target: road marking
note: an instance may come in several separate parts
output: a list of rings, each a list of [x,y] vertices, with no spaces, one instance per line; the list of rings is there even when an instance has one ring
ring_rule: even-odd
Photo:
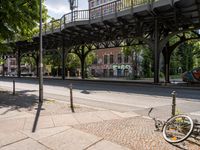
[[[198,112],[194,112],[190,113],[191,115],[200,116],[200,111],[196,111]]]

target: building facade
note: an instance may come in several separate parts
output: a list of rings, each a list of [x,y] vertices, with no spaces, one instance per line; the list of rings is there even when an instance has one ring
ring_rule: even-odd
[[[4,75],[9,76],[17,76],[17,59],[15,58],[10,57],[6,58],[4,65],[1,65],[0,70],[0,74],[3,74],[3,66],[4,68]],[[26,64],[22,64],[20,65],[21,69],[21,73],[22,77],[24,75],[32,75],[35,73],[32,73],[31,69],[31,65]]]
[[[6,62],[4,66],[6,68],[4,68],[6,72],[6,74],[16,73],[17,67],[17,63],[16,58],[8,58],[7,57]]]
[[[129,56],[126,56],[121,52],[121,48],[108,48],[110,49],[106,49],[96,50],[96,59],[93,65],[91,65],[90,72],[91,70],[91,75],[95,77],[127,77],[131,75],[132,73],[132,65],[131,60]]]

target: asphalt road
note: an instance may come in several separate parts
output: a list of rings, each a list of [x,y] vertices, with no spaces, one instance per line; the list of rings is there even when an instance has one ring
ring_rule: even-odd
[[[69,85],[72,84],[73,86],[73,95],[75,103],[78,103],[96,107],[100,107],[113,110],[120,111],[132,112],[133,111],[141,114],[146,115],[150,107],[154,107],[157,112],[157,116],[165,116],[165,113],[169,115],[171,107],[172,99],[171,95],[172,91],[177,91],[177,106],[180,107],[180,111],[186,113],[192,113],[200,117],[200,93],[199,89],[189,89],[173,87],[165,87],[148,84],[123,83],[107,82],[83,81],[66,80],[44,79],[44,97],[47,99],[55,99],[65,101],[69,101]],[[38,95],[38,79],[26,78],[16,78],[16,91],[25,94]],[[0,88],[3,89],[12,91],[12,78],[0,78]]]

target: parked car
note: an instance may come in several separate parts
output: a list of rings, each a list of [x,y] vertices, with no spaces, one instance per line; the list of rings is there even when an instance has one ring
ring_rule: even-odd
[[[33,76],[33,73],[31,72],[21,72],[21,76]]]
[[[200,67],[194,69],[190,71],[188,71],[183,73],[182,78],[184,82],[196,83],[200,83]]]
[[[9,71],[8,76],[17,76],[17,73],[15,72],[10,72]]]

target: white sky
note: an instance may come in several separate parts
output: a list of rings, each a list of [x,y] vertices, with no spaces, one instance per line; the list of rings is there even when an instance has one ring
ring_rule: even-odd
[[[65,14],[69,12],[70,12],[69,5],[69,4],[68,0],[45,0],[45,4],[48,10],[48,15],[55,18],[55,19],[59,19]],[[88,0],[78,0],[79,4],[78,9],[80,10],[84,9],[88,9]]]

